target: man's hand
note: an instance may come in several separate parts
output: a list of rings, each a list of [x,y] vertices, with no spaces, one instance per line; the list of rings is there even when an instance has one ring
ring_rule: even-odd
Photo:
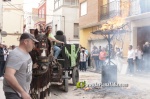
[[[31,99],[30,95],[28,93],[24,92],[21,93],[21,98],[24,99]]]
[[[38,68],[39,66],[36,62],[34,65],[33,63],[33,68]]]

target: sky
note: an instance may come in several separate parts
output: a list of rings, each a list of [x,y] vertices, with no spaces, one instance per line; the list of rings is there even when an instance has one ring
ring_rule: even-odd
[[[38,3],[42,0],[24,0],[24,11],[27,12],[32,12],[32,8],[37,8],[38,7]]]

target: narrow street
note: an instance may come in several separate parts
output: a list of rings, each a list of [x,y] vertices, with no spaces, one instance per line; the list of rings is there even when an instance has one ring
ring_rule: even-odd
[[[78,89],[74,86],[72,85],[72,81],[70,80],[69,88],[69,92],[64,92],[60,86],[52,86],[51,95],[52,96],[48,99],[149,99],[150,97],[149,92],[150,94],[150,87],[149,89],[150,83],[150,79],[148,79],[150,76],[146,75],[144,75],[138,76],[140,75],[133,76],[123,75],[119,75],[118,78],[118,83],[121,84],[129,84],[129,86],[127,87],[104,87],[99,89],[95,87],[96,88],[91,88],[90,90],[86,91],[82,89],[78,88]],[[88,83],[86,84],[91,84],[100,83],[101,81],[101,74],[91,72],[87,71],[88,72],[80,72],[80,82],[85,81]],[[3,92],[2,85],[3,87],[2,81],[1,79],[0,84],[0,90],[1,96],[0,94],[0,99],[5,99]]]
[[[71,81],[70,80],[69,92],[67,93],[63,92],[60,88],[59,90],[57,85],[52,88],[51,99],[149,99],[150,95],[149,96],[150,88],[148,87],[150,84],[150,80],[145,76],[138,76],[140,75],[133,76],[123,75],[119,75],[118,78],[118,83],[121,84],[129,84],[129,86],[127,87],[108,87],[97,89],[98,88],[93,88],[90,90],[86,91],[82,89],[77,88],[71,85]],[[101,74],[90,72],[80,72],[80,81],[85,81],[90,84],[100,83],[101,81]]]

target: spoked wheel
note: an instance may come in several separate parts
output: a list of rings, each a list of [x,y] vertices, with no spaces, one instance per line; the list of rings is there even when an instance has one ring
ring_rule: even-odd
[[[73,68],[72,77],[72,81],[74,86],[76,86],[76,84],[79,80],[79,71],[77,67],[75,67]]]
[[[68,79],[64,79],[63,81],[64,89],[65,92],[68,92]],[[65,71],[65,77],[68,77],[68,73],[69,72]]]

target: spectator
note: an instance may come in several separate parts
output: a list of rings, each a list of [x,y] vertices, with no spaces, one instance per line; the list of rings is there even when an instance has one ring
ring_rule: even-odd
[[[4,53],[3,46],[4,48],[3,44],[0,44],[0,76],[1,78],[0,79],[3,79],[4,71]]]
[[[135,57],[135,53],[133,49],[132,45],[129,45],[128,56],[128,61],[127,59],[128,63],[128,73],[132,76],[133,76],[134,70],[134,63]]]
[[[95,46],[94,45],[93,50],[91,53],[91,56],[94,60],[96,68],[97,73],[98,72],[100,68],[99,67],[99,57],[98,59],[99,55],[99,52],[97,47]]]
[[[99,54],[99,59],[101,62],[101,66],[103,66],[105,62],[107,54],[106,53],[105,48],[102,48],[102,50]]]
[[[137,46],[137,48],[135,52],[136,60],[137,71],[141,72],[143,70],[142,65],[142,57],[143,53],[140,47],[141,46]]]
[[[143,46],[143,55],[144,63],[144,67],[145,71],[150,71],[149,60],[150,62],[150,46],[149,42],[145,42],[145,44]]]
[[[12,50],[13,50],[17,47],[15,45],[12,45]]]
[[[82,49],[80,55],[80,70],[82,71],[86,71],[86,62],[87,56],[84,49]]]

